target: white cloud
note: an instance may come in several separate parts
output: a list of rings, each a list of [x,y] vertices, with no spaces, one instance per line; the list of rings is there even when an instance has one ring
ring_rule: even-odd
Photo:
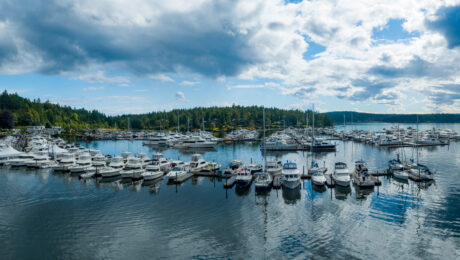
[[[106,88],[103,86],[91,86],[89,87],[83,88],[83,91],[87,92],[88,91],[92,91],[103,90]]]
[[[163,74],[155,74],[157,75],[152,75],[148,76],[150,79],[162,82],[174,82],[174,80],[170,77]]]
[[[183,81],[179,84],[182,86],[193,86],[199,84],[199,82],[195,81]]]
[[[130,79],[126,77],[118,76],[111,77],[106,75],[105,71],[99,70],[98,71],[90,73],[77,76],[74,78],[76,79],[91,83],[118,83],[123,86],[127,86],[127,84],[131,81]]]
[[[187,100],[184,93],[180,91],[178,91],[175,95],[176,99],[180,101],[186,102]]]

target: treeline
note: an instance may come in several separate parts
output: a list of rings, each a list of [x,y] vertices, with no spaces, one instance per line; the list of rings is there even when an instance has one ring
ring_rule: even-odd
[[[40,99],[30,100],[15,94],[8,94],[5,90],[0,96],[0,128],[8,128],[34,125],[55,126],[60,126],[66,129],[102,128],[129,129],[141,130],[145,129],[154,130],[176,130],[178,122],[181,131],[198,129],[202,127],[204,121],[205,130],[226,131],[242,127],[249,128],[262,128],[262,122],[263,108],[258,106],[245,107],[241,106],[223,107],[201,107],[190,109],[178,109],[169,111],[132,115],[108,116],[95,110],[77,109],[48,102],[41,102]],[[286,110],[275,108],[265,108],[266,125],[271,127],[294,126],[305,126],[307,116],[309,119],[308,125],[312,124],[312,111]],[[315,126],[332,126],[332,120],[325,114],[315,112]]]
[[[326,114],[333,120],[334,124],[338,125],[343,124],[345,115],[346,124],[350,124],[351,122],[358,123],[376,122],[399,123],[417,123],[417,114],[380,114],[366,113],[347,111],[338,111],[336,112],[327,112]],[[419,123],[460,123],[460,114],[419,114],[418,119]]]

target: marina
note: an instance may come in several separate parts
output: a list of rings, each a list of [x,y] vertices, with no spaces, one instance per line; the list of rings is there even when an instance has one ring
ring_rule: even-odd
[[[368,234],[374,242],[369,246],[376,247],[390,230],[396,232],[404,230],[415,236],[415,223],[423,220],[424,238],[432,241],[440,236],[436,232],[439,227],[430,223],[436,218],[450,234],[441,243],[446,250],[435,252],[446,256],[453,253],[459,231],[458,227],[450,223],[444,212],[454,211],[452,203],[442,202],[442,211],[438,213],[437,200],[455,199],[459,191],[449,190],[460,185],[454,169],[459,169],[456,161],[458,146],[455,141],[446,146],[420,148],[419,161],[437,172],[433,181],[423,181],[411,176],[408,180],[400,180],[392,176],[389,170],[389,161],[395,158],[399,150],[380,149],[363,143],[337,140],[337,151],[314,153],[306,151],[282,152],[266,152],[267,162],[272,163],[274,175],[271,189],[258,190],[255,185],[256,181],[251,179],[250,183],[241,185],[237,181],[237,168],[252,165],[254,178],[260,174],[256,163],[262,164],[264,160],[259,143],[218,144],[214,151],[188,153],[174,148],[155,148],[144,145],[141,140],[117,140],[109,141],[78,142],[82,150],[86,149],[93,159],[100,158],[100,154],[107,156],[106,167],[118,165],[123,154],[127,163],[130,158],[145,157],[154,159],[145,166],[158,171],[163,158],[171,163],[187,167],[189,162],[202,160],[222,165],[215,175],[204,176],[188,172],[169,181],[167,173],[163,172],[160,177],[126,179],[121,177],[118,171],[104,173],[104,167],[91,172],[78,175],[50,169],[31,169],[20,167],[3,166],[0,175],[1,191],[10,193],[14,190],[25,192],[31,183],[24,186],[25,182],[32,182],[35,187],[47,187],[52,197],[43,201],[45,194],[37,193],[42,199],[33,207],[44,207],[47,200],[56,201],[54,193],[71,192],[69,196],[75,200],[75,209],[94,216],[101,215],[106,207],[117,207],[119,212],[110,218],[118,218],[127,211],[139,216],[131,220],[126,219],[112,220],[114,224],[122,226],[144,220],[150,221],[149,228],[159,228],[160,219],[169,218],[178,228],[169,228],[159,233],[170,243],[174,243],[174,233],[178,232],[188,239],[193,239],[195,233],[184,228],[185,223],[192,230],[203,229],[202,224],[185,220],[191,218],[205,218],[214,223],[225,223],[237,231],[243,232],[240,226],[231,223],[242,221],[273,234],[269,238],[261,241],[259,235],[255,236],[255,244],[268,247],[265,253],[273,257],[280,256],[282,237],[293,233],[299,238],[307,234],[311,238],[296,244],[290,244],[293,254],[311,258],[320,250],[322,255],[336,255],[336,251],[328,251],[327,246],[335,240],[327,240],[325,245],[319,248],[313,246],[324,231],[313,227],[319,223],[327,224],[314,215],[325,216],[334,212],[342,222],[355,223],[355,219],[361,221],[345,229],[335,225],[330,227],[337,231],[344,232],[355,239],[364,239],[351,234],[369,223],[375,226],[380,235]],[[354,171],[356,158],[365,161],[370,175],[376,176],[381,183],[377,186],[369,188],[354,184],[350,177],[348,187],[334,182],[334,162],[346,162],[349,175]],[[284,175],[277,168],[278,162],[287,165],[295,163],[299,174],[310,169],[312,158],[328,170],[316,172],[324,175],[325,185],[316,182],[315,173],[308,179],[299,179],[299,186],[283,186]],[[57,233],[75,229],[86,230],[90,224],[71,218],[66,219],[51,212],[47,216],[64,228]],[[284,231],[272,233],[284,225],[282,219],[292,219],[295,215],[297,222],[305,227],[297,233],[288,226]],[[258,201],[266,199],[270,222],[264,224],[260,221]],[[233,246],[241,245],[244,241],[232,239],[228,234],[221,234],[221,238],[214,237],[210,245],[218,245],[220,239]],[[198,252],[190,247],[190,252],[180,251],[161,251],[164,257],[183,256]],[[406,244],[407,251],[395,250],[394,254],[410,256],[417,251],[411,244]],[[3,201],[3,216],[13,214],[10,204]],[[217,247],[210,252],[213,256],[224,254],[228,249]],[[113,236],[112,241],[125,241],[126,233]],[[69,153],[63,153],[60,161],[73,161]],[[57,243],[68,246],[74,240],[70,237]],[[10,231],[0,227],[0,236],[11,236]],[[87,237],[85,241],[95,243],[98,236],[91,232],[92,237]],[[14,205],[21,207],[27,206],[16,200],[23,196],[17,193]],[[224,173],[233,164],[236,170],[225,177]],[[45,230],[40,229],[33,231],[33,236],[44,234]],[[113,249],[103,255],[110,256],[121,251]],[[405,154],[411,154],[412,147],[403,147]],[[252,256],[259,256],[263,252],[253,249]],[[236,256],[246,254],[244,250],[235,250]],[[394,243],[407,243],[394,236]],[[146,250],[140,250],[132,255],[146,254]],[[103,228],[102,219],[93,223]],[[209,205],[223,205],[211,210]],[[85,198],[87,193],[94,194],[92,198]],[[178,209],[183,207],[188,208],[187,213]],[[224,216],[228,209],[232,211],[230,215]],[[139,228],[134,228],[129,232],[138,232]],[[61,202],[58,207],[67,207]],[[140,176],[146,176],[147,169]],[[146,216],[147,211],[154,216]],[[99,229],[92,226],[95,233]],[[375,254],[367,252],[367,257]],[[215,230],[208,226],[207,231]],[[230,160],[237,157],[235,163]],[[347,243],[347,248],[354,248]],[[8,221],[8,225],[16,225]]]

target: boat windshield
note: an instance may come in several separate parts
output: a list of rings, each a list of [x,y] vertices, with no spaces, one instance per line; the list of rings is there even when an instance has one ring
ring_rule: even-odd
[[[185,169],[182,167],[175,167],[171,170],[174,171],[182,171]]]

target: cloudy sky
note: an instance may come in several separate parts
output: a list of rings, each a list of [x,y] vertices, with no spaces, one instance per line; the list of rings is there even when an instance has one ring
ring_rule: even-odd
[[[402,0],[372,1],[367,0],[305,1],[259,0],[174,0],[169,1],[135,0],[79,0],[1,0],[0,5],[0,88],[31,98],[39,98],[62,104],[100,110],[108,114],[135,113],[199,106],[258,105],[305,109],[313,104],[321,111],[350,110],[387,113],[436,112],[449,112],[460,113],[460,1]]]

